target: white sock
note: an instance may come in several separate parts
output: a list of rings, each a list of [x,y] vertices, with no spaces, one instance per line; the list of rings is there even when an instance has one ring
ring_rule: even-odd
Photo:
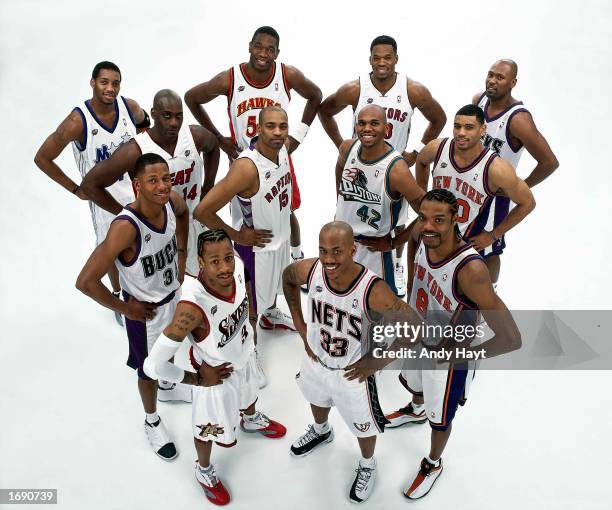
[[[198,468],[201,472],[206,474],[210,473],[213,468],[213,466],[214,465],[210,464],[206,467],[202,467],[198,461],[197,467],[198,465]]]
[[[416,404],[413,400],[411,403],[413,411],[417,414],[421,411],[424,405],[425,404]]]
[[[146,413],[146,421],[150,424],[152,425],[159,421],[159,416],[157,412],[156,412],[149,414],[150,413]]]
[[[425,459],[431,464],[435,467],[438,467],[440,463],[440,458],[434,461],[428,456],[426,456]]]
[[[291,256],[295,259],[296,259],[300,258],[302,253],[301,246],[302,245],[297,245],[299,246],[291,246]]]
[[[329,430],[329,425],[328,421],[323,422],[325,423],[320,424],[314,423],[313,426],[316,433],[320,435],[327,433]]]
[[[256,410],[253,414],[249,415],[248,415],[245,413],[243,413],[243,419],[248,422],[252,422],[257,416],[257,412]]]
[[[362,457],[359,462],[359,465],[362,467],[372,469],[376,467],[376,461],[373,455],[371,458],[366,458]]]
[[[173,383],[167,381],[159,380],[158,382],[158,386],[162,389],[168,389],[172,388],[173,384]]]

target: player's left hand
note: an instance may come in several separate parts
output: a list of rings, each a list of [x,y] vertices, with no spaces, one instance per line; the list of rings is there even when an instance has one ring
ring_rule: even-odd
[[[392,238],[390,234],[385,235],[387,236],[379,237],[375,237],[364,239],[359,239],[355,241],[367,247],[368,250],[372,252],[384,252],[392,250]]]
[[[482,232],[476,235],[469,238],[469,240],[476,251],[481,251],[492,244],[493,244],[494,240],[491,232],[483,230]]]
[[[364,382],[368,377],[372,375],[376,372],[376,368],[372,368],[372,360],[370,359],[363,358],[348,366],[345,370],[346,370],[344,376],[347,380],[354,380],[356,379],[360,382]]]
[[[418,154],[417,152],[409,152],[403,151],[402,156],[407,165],[410,167],[414,165],[416,161]]]
[[[300,143],[291,136],[289,136],[285,142],[285,146],[288,152],[288,154],[290,154],[295,151],[300,144]]]

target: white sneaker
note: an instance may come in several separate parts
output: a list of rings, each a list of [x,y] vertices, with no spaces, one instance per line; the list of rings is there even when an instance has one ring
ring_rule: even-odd
[[[172,460],[178,456],[177,450],[160,418],[159,419],[156,424],[149,424],[145,419],[144,428],[150,444],[156,454],[161,458],[168,461]]]
[[[401,262],[397,261],[395,264],[395,285],[398,292],[398,296],[403,298],[406,294],[407,290],[407,284],[405,276],[405,268]]]
[[[320,434],[316,432],[313,425],[309,425],[306,433],[301,436],[294,442],[290,448],[291,455],[299,457],[305,456],[311,453],[316,447],[333,441],[334,437],[333,429],[330,424],[327,432]]]
[[[373,489],[376,478],[376,462],[374,458],[374,466],[371,468],[363,467],[360,462],[356,470],[356,476],[350,490],[349,496],[349,500],[354,503],[362,503],[368,499]]]
[[[421,410],[416,413],[412,401],[408,405],[396,411],[384,416],[390,422],[384,426],[387,428],[395,428],[407,424],[419,424],[424,423],[428,420],[425,414],[425,407],[421,405]]]
[[[282,329],[295,332],[296,330],[291,316],[285,313],[277,307],[266,310],[262,315],[259,322],[260,327],[265,330],[269,330]]]
[[[195,475],[196,479],[204,491],[207,499],[213,504],[221,506],[228,504],[231,498],[228,492],[221,481],[218,477],[212,464],[207,468],[201,468],[196,460]]]
[[[408,488],[403,491],[405,497],[413,500],[422,498],[428,494],[436,480],[441,474],[443,470],[442,459],[440,459],[439,465],[435,466],[429,463],[427,459],[423,458],[419,471],[412,483]]]
[[[257,373],[257,380],[259,389],[264,388],[267,384],[267,379],[265,374],[263,368],[261,357],[258,353],[257,349],[255,349],[255,354]]]
[[[180,383],[168,383],[165,381],[159,381],[165,385],[170,384],[170,387],[163,387],[158,382],[158,388],[157,399],[162,402],[176,401],[180,401],[188,403],[192,403],[192,386]]]

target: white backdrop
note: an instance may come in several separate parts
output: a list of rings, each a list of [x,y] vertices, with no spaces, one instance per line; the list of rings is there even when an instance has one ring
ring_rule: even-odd
[[[87,206],[46,178],[32,163],[37,147],[78,102],[90,97],[89,77],[95,62],[113,60],[123,71],[122,93],[149,109],[155,91],[169,87],[180,93],[247,57],[248,41],[257,26],[270,24],[280,32],[280,60],[296,66],[321,87],[324,97],[368,68],[369,41],[383,32],[398,39],[401,70],[429,87],[450,118],[442,134],[450,136],[454,112],[482,88],[489,65],[501,56],[516,59],[520,68],[514,96],[524,101],[561,162],[557,173],[533,191],[539,204],[533,214],[509,236],[499,287],[500,296],[514,309],[611,309],[608,289],[612,280],[607,260],[612,232],[609,219],[610,166],[605,139],[610,117],[611,10],[607,2],[587,1],[564,7],[553,1],[521,1],[501,6],[480,2],[284,3],[165,1],[103,2],[3,0],[0,4],[0,99],[3,170],[9,188],[1,203],[2,265],[0,364],[3,388],[0,394],[0,487],[59,487],[61,508],[158,508],[174,502],[180,508],[203,503],[190,471],[193,457],[187,407],[161,407],[183,454],[175,464],[165,465],[146,450],[133,374],[122,365],[127,351],[123,332],[113,324],[112,315],[74,290],[74,280],[95,243]],[[612,416],[605,387],[611,387],[609,372],[482,373],[470,405],[460,412],[447,455],[447,470],[421,508],[435,508],[451,502],[457,508],[540,508],[611,508],[605,496],[604,462],[612,450],[605,431]],[[234,495],[237,509],[252,504],[281,508],[343,507],[357,456],[356,446],[338,420],[336,448],[298,464],[288,459],[287,448],[308,421],[308,410],[292,381],[301,353],[295,337],[287,335],[262,341],[271,382],[262,395],[262,405],[289,425],[288,439],[269,445],[247,438],[233,451],[219,453],[220,471]],[[333,217],[335,150],[317,120],[295,157],[303,201],[299,214],[306,256],[316,253],[318,229]],[[378,450],[381,481],[368,506],[386,508],[403,503],[399,490],[412,474],[427,447],[428,429],[394,431],[381,438]],[[406,398],[389,373],[384,376],[383,402],[389,410]],[[226,104],[221,97],[206,107],[217,126],[228,134]],[[57,160],[75,180],[78,175],[70,149]],[[518,171],[524,178],[535,164],[525,153]],[[298,97],[291,104],[290,119],[298,119],[304,102]],[[338,118],[342,132],[351,135],[348,109]],[[411,136],[420,138],[425,122],[416,114]],[[219,178],[226,172],[227,162],[222,156]]]

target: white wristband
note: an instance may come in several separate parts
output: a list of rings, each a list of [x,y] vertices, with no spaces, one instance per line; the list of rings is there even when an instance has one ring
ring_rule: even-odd
[[[425,146],[425,145],[421,140],[417,146],[412,148],[409,152],[415,152],[419,153]]]
[[[295,130],[291,135],[293,138],[301,144],[305,138],[310,127],[310,126],[302,122],[300,122],[300,123]]]
[[[146,375],[154,379],[160,379],[175,383],[181,382],[184,377],[184,370],[169,361],[176,353],[182,342],[173,341],[162,333],[155,343],[153,347],[144,362],[143,369]]]

